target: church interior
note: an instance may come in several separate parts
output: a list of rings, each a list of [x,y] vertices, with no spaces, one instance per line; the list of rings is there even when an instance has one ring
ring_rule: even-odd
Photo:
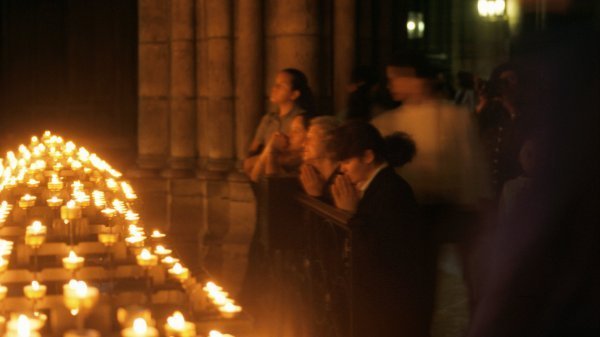
[[[306,337],[367,337],[359,327],[361,310],[354,295],[360,281],[361,233],[350,226],[353,214],[303,192],[297,175],[266,174],[255,182],[244,170],[262,116],[276,110],[272,93],[282,69],[300,69],[308,80],[319,115],[344,119],[357,66],[369,66],[382,92],[392,87],[385,81],[386,66],[395,52],[423,53],[436,69],[436,91],[455,103],[465,97],[454,88],[462,71],[483,84],[499,65],[519,58],[536,63],[533,41],[541,34],[569,39],[578,30],[551,30],[569,23],[592,23],[589,38],[597,36],[600,6],[576,0],[333,0],[1,0],[0,5],[0,317],[0,334],[11,337],[100,336],[147,337],[169,336]],[[440,225],[431,230],[435,297],[424,337],[487,336],[563,336],[564,331],[541,323],[530,330],[499,330],[491,335],[482,326],[526,326],[510,314],[494,320],[491,301],[474,270],[493,268],[471,247],[487,244],[473,224],[491,213],[441,208],[439,203],[420,208],[424,220]],[[594,306],[574,301],[567,290],[534,308],[545,324],[573,308],[583,308],[579,317],[562,321],[570,331],[596,333],[586,313],[598,313],[597,271],[587,270],[597,253],[568,279],[581,286],[579,294],[589,294]],[[580,92],[560,91],[566,102],[583,101],[577,122],[588,146],[597,147],[596,105],[586,103],[599,81],[573,75]],[[568,232],[584,248],[564,254],[574,258],[594,251],[597,228]],[[582,208],[567,208],[581,223],[597,214],[598,190],[591,189]],[[596,66],[588,74],[597,74],[597,46],[591,46],[581,63]],[[403,108],[387,94],[382,110]],[[598,161],[595,154],[581,175],[589,178]],[[570,21],[556,18],[573,7],[576,14]],[[403,311],[383,303],[380,310],[404,315]],[[563,58],[578,63],[580,49]],[[573,204],[565,199],[556,200],[557,209]],[[549,43],[549,50],[563,57],[562,50]],[[572,66],[567,77],[584,67]],[[558,194],[576,193],[566,186]],[[502,250],[519,246],[511,240]],[[388,336],[414,336],[404,333],[382,334]],[[509,276],[497,272],[494,280]],[[578,138],[565,144],[580,145]],[[577,160],[588,161],[565,150]]]

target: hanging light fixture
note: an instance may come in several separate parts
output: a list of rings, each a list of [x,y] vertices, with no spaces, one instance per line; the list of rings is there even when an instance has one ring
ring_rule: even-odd
[[[506,10],[506,0],[478,0],[477,5],[478,12],[480,16],[493,19],[496,18],[504,17]]]
[[[423,14],[419,12],[408,12],[408,16],[406,24],[407,32],[409,39],[418,39],[424,37],[425,25],[423,18]]]

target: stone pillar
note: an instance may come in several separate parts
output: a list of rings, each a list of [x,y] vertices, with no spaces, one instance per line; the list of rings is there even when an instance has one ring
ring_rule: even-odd
[[[238,162],[244,159],[259,120],[265,112],[263,107],[264,99],[262,89],[264,85],[263,74],[263,51],[262,0],[235,0],[235,79],[235,135],[236,155]]]
[[[139,16],[138,75],[138,158],[137,163],[139,168],[131,174],[140,176],[157,174],[159,169],[164,167],[169,147],[169,76],[169,30],[168,26],[169,20],[169,2],[161,0],[139,0],[138,5]]]
[[[170,156],[168,160],[169,168],[163,172],[164,177],[176,178],[192,176],[195,165],[195,103],[195,63],[194,36],[194,0],[170,0],[170,9],[170,103]]]
[[[209,144],[207,169],[214,171],[226,171],[231,168],[235,154],[234,146],[233,107],[233,64],[232,21],[233,11],[232,0],[205,0],[204,16],[206,37],[205,45],[207,53],[205,67],[207,86],[206,94],[207,98],[206,103],[207,114],[206,127],[206,140]]]
[[[319,71],[319,4],[319,0],[290,0],[286,1],[274,0],[266,0],[265,16],[266,28],[266,71],[265,92],[269,93],[276,73],[283,68],[294,67],[303,71],[306,75],[312,88],[317,96],[320,91],[318,78],[322,75]]]
[[[195,30],[195,40],[196,46],[195,63],[196,67],[195,71],[196,81],[196,139],[197,161],[197,168],[203,169],[208,161],[209,143],[207,139],[208,121],[207,98],[208,86],[207,67],[208,69],[207,56],[206,19],[205,0],[195,0],[196,21]]]
[[[337,113],[346,106],[347,100],[347,96],[346,85],[350,82],[351,73],[355,64],[354,55],[355,57],[355,33],[356,29],[355,25],[356,19],[355,15],[356,9],[356,5],[354,0],[336,0],[334,3],[334,41],[333,55],[334,79],[333,84],[334,106],[334,112]]]

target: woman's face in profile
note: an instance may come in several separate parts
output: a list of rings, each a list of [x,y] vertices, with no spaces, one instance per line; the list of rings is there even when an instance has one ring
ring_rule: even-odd
[[[368,179],[370,166],[368,160],[364,157],[353,157],[342,161],[340,167],[342,173],[349,178],[350,181],[356,186],[364,182]]]
[[[275,104],[280,104],[288,102],[293,101],[299,96],[299,92],[297,90],[293,90],[292,85],[292,79],[291,75],[285,72],[280,72],[275,76],[275,81],[271,89],[270,97],[270,101]]]
[[[325,156],[325,147],[324,140],[322,136],[322,133],[318,127],[314,126],[310,126],[306,135],[304,146],[304,150],[303,159],[306,163],[310,163],[310,161],[320,159]]]

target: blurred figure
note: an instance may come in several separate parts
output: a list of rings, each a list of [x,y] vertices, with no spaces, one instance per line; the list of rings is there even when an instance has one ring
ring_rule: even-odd
[[[469,72],[463,71],[459,71],[457,75],[458,90],[454,96],[454,103],[459,106],[465,106],[469,112],[473,113],[475,112],[476,102],[475,83],[473,74]]]
[[[406,132],[412,136],[418,149],[418,154],[412,162],[401,169],[400,173],[413,187],[419,201],[428,204],[445,204],[474,205],[478,203],[480,198],[489,196],[489,192],[485,166],[482,162],[482,151],[477,138],[476,128],[471,116],[466,109],[460,109],[448,102],[438,99],[433,93],[433,88],[435,72],[423,55],[406,53],[397,55],[386,69],[389,90],[394,100],[404,102],[400,108],[382,114],[372,120],[372,124],[377,127],[384,136],[396,131]]]
[[[519,172],[518,153],[523,141],[523,138],[531,127],[531,120],[527,118],[523,112],[523,102],[520,94],[519,75],[518,68],[513,64],[507,63],[499,66],[494,70],[481,98],[481,102],[477,113],[479,122],[480,134],[484,146],[492,180],[494,195],[498,196],[505,181],[517,176]]]
[[[355,119],[365,121],[370,121],[372,114],[372,108],[374,97],[374,88],[377,82],[377,74],[375,70],[367,66],[359,66],[352,70],[351,81],[346,88],[349,94],[345,116],[346,121]]]
[[[337,118],[330,116],[321,116],[311,120],[304,145],[303,159],[304,163],[301,168],[300,173],[300,180],[304,189],[307,194],[329,203],[333,203],[333,199],[331,195],[331,186],[339,172],[339,162],[334,159],[334,154],[331,149],[334,132],[340,124]]]
[[[468,337],[493,337],[534,336],[538,337],[579,336],[600,336],[600,229],[600,181],[597,176],[600,171],[600,111],[598,103],[600,88],[600,55],[598,43],[600,39],[598,21],[599,3],[595,1],[546,0],[544,4],[546,11],[545,30],[526,30],[513,44],[513,60],[528,74],[521,78],[525,113],[535,117],[535,122],[544,128],[544,133],[535,149],[535,173],[531,178],[529,191],[508,215],[503,225],[498,227],[488,245],[491,254],[486,263],[490,267],[486,276],[481,300],[472,319]],[[525,26],[539,17],[539,1],[522,1]]]

